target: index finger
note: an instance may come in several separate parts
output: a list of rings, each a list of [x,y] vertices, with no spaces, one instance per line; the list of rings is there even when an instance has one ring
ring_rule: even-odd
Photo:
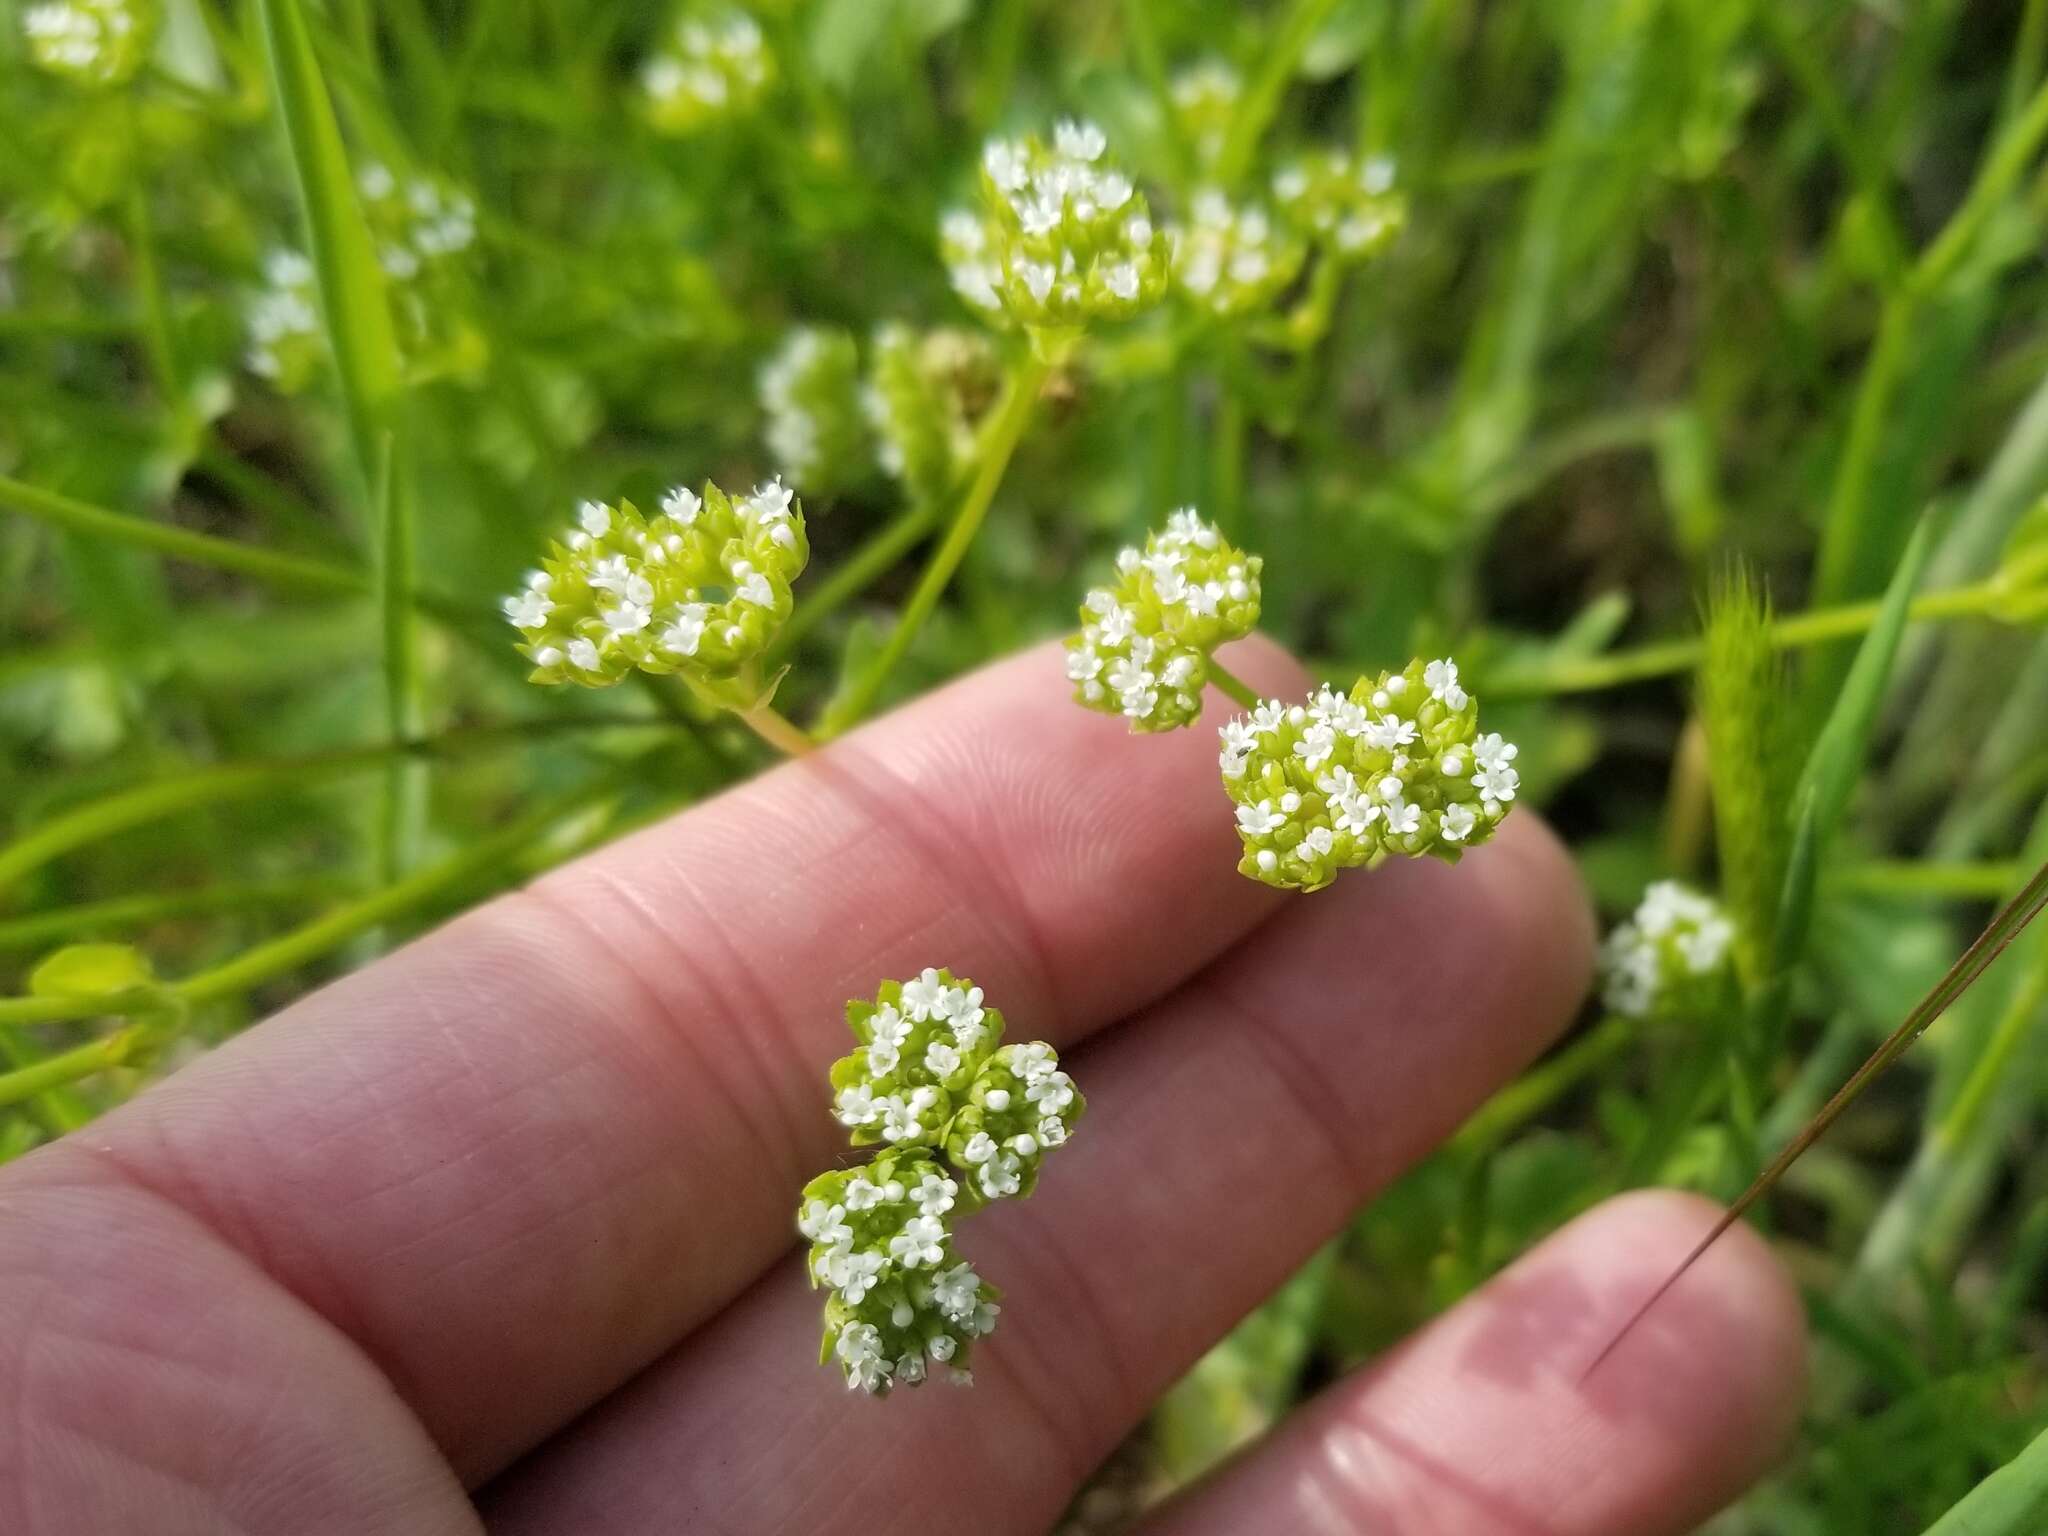
[[[95,1127],[89,1144],[63,1143],[21,1166],[16,1181],[119,1180],[198,1214],[367,1351],[467,1478],[479,1479],[616,1385],[718,1307],[790,1243],[791,1194],[844,1145],[827,1112],[822,1066],[845,1048],[840,1005],[890,976],[941,963],[978,979],[1023,1035],[1067,1041],[1171,988],[1267,913],[1273,894],[1235,874],[1236,840],[1217,788],[1212,728],[1133,743],[1116,723],[1073,708],[1054,653],[1044,647],[975,675],[835,745],[556,873],[294,1006]],[[1276,690],[1298,686],[1285,657],[1261,643],[1235,661]],[[80,1283],[119,1285],[105,1267]]]

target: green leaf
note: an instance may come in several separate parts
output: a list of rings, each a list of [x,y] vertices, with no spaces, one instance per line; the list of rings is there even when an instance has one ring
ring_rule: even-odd
[[[2048,1432],[2037,1436],[2013,1461],[1996,1471],[1925,1532],[1925,1536],[2031,1536],[2048,1526]]]
[[[396,338],[372,238],[356,195],[355,181],[299,0],[261,0],[276,98],[281,108],[306,225],[324,322],[338,369],[357,459],[366,484],[374,484],[379,456],[379,430],[398,392],[401,373]]]
[[[157,977],[148,958],[130,945],[107,943],[83,943],[62,948],[42,961],[34,970],[29,981],[30,994],[37,997],[90,998],[116,995],[154,986]]]

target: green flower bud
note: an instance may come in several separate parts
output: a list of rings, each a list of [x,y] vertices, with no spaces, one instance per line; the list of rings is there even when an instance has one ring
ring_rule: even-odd
[[[767,419],[765,439],[773,459],[815,496],[842,490],[864,478],[871,466],[868,429],[863,407],[858,350],[853,337],[842,331],[802,327],[794,329],[758,373],[758,394]]]
[[[775,77],[775,62],[753,17],[740,10],[720,8],[685,14],[675,27],[668,46],[652,57],[641,72],[648,120],[658,133],[684,137],[750,114],[757,109]]]
[[[863,397],[864,410],[879,440],[877,456],[884,471],[899,480],[920,500],[936,501],[946,496],[974,453],[976,427],[999,394],[1002,374],[994,349],[984,335],[948,328],[920,334],[898,323],[881,327],[875,335],[869,381]]]
[[[1272,185],[1279,212],[1341,261],[1362,260],[1379,252],[1399,232],[1406,219],[1406,200],[1394,187],[1394,163],[1386,157],[1373,157],[1358,165],[1342,151],[1319,151],[1303,157],[1277,174]]]
[[[157,6],[140,0],[48,0],[28,7],[21,16],[29,59],[39,69],[83,87],[119,86],[132,79],[150,54],[158,24]]]
[[[849,1129],[855,1146],[876,1143],[935,1147],[943,1144],[950,1119],[1003,1034],[1003,1020],[999,1010],[984,1006],[981,989],[947,971],[928,969],[909,982],[884,981],[874,1001],[849,1002],[846,1021],[862,1047],[833,1065],[830,1075],[837,1119]]]
[[[1284,225],[1277,224],[1257,205],[1233,206],[1221,192],[1211,189],[1196,195],[1190,225],[1172,228],[1174,287],[1192,306],[1218,318],[1232,318],[1269,307],[1298,277],[1306,256],[1307,244]]]
[[[968,1191],[976,1203],[1031,1194],[1046,1150],[1063,1145],[1086,1106],[1051,1047],[1041,1042],[1001,1047],[982,1065],[946,1133],[944,1149],[950,1162],[966,1176]]]
[[[1650,884],[1632,918],[1614,929],[1603,947],[1601,958],[1605,1005],[1615,1013],[1638,1019],[1700,1017],[1710,1012],[1730,970],[1735,928],[1717,902],[1673,880]]]
[[[1040,330],[1079,330],[1094,322],[1127,318],[1159,302],[1167,283],[1171,253],[1153,225],[1147,204],[1128,176],[1105,163],[1106,140],[1095,125],[1068,121],[1057,126],[1051,148],[1036,139],[990,142],[984,150],[981,181],[982,213],[954,211],[942,223],[941,246],[956,289],[967,303],[988,318]]]
[[[583,503],[578,527],[554,545],[523,590],[504,601],[504,612],[521,634],[519,650],[534,663],[533,682],[607,686],[636,670],[659,674],[680,673],[711,696],[738,708],[752,707],[762,692],[753,667],[792,608],[790,586],[809,556],[801,509],[777,479],[736,500],[708,481],[700,496],[679,485],[666,494],[659,515],[645,519],[632,504]]]
[[[992,1331],[998,1314],[997,1293],[952,1252],[953,1224],[961,1188],[945,1168],[925,1151],[889,1150],[863,1168],[830,1171],[807,1185],[800,1199],[798,1227],[810,1243],[806,1269],[813,1287],[830,1290],[824,1316],[821,1363],[837,1359],[850,1387],[880,1394],[897,1385],[918,1385],[940,1367],[964,1377],[973,1340]]]
[[[1191,66],[1176,74],[1169,86],[1174,118],[1184,140],[1193,146],[1198,163],[1207,170],[1220,157],[1236,114],[1242,88],[1241,76],[1221,60],[1207,60]]]
[[[1343,868],[1374,865],[1389,855],[1433,856],[1454,864],[1466,848],[1489,840],[1516,798],[1515,747],[1496,734],[1478,735],[1476,703],[1459,684],[1455,663],[1417,660],[1403,672],[1359,680],[1348,695],[1326,688],[1300,706],[1268,701],[1223,728],[1220,766],[1245,851],[1239,871],[1272,886],[1319,890]]]
[[[1259,617],[1261,559],[1238,551],[1191,508],[1172,513],[1164,530],[1150,535],[1144,553],[1129,547],[1118,556],[1118,584],[1089,591],[1081,607],[1082,632],[1068,640],[1067,673],[1083,706],[1128,718],[1134,732],[1164,731],[1189,724],[1199,715],[1210,653],[1219,645],[1248,634]]]

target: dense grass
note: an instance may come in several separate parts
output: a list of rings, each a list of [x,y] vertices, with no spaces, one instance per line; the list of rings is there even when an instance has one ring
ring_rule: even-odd
[[[1151,1492],[1190,1475],[1314,1386],[1458,1297],[1567,1216],[1634,1182],[1739,1191],[2048,854],[2048,314],[2047,4],[1709,0],[1189,0],[791,0],[755,6],[778,71],[760,108],[676,137],[648,119],[638,69],[666,18],[618,1],[170,0],[153,62],[123,86],[86,89],[28,68],[10,16],[0,101],[0,870],[0,1052],[0,1157],[73,1127],[207,1042],[500,887],[756,770],[768,754],[735,720],[650,688],[564,696],[529,688],[494,605],[582,495],[649,497],[679,475],[746,486],[773,469],[755,375],[796,323],[870,336],[883,322],[974,327],[936,252],[940,211],[967,195],[983,137],[1088,114],[1166,212],[1184,211],[1205,149],[1170,80],[1205,57],[1228,60],[1244,85],[1217,127],[1218,174],[1257,183],[1310,143],[1394,157],[1409,219],[1387,253],[1340,285],[1289,295],[1298,324],[1197,325],[1176,309],[1089,337],[1060,368],[1006,468],[905,491],[869,462],[804,491],[815,553],[779,705],[835,724],[1062,627],[1110,550],[1189,500],[1266,558],[1265,626],[1337,678],[1452,647],[1612,918],[1660,874],[1718,889],[1740,923],[1741,982],[1682,1022],[1641,1029],[1590,1011],[1582,1034],[1371,1210],[1176,1392],[1109,1482]],[[2048,940],[2029,935],[1758,1209],[1810,1291],[1821,1366],[1799,1454],[1717,1531],[1918,1532],[2048,1425]],[[379,270],[361,174],[375,164],[474,199],[474,241],[414,279]],[[311,255],[322,327],[301,370],[251,372],[247,317],[278,247]],[[986,492],[986,515],[943,595],[918,576],[937,529]]]

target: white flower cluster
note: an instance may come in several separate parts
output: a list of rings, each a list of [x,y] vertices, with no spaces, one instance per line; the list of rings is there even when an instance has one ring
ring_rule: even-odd
[[[1223,61],[1211,59],[1191,65],[1174,76],[1169,87],[1175,123],[1184,140],[1193,146],[1198,163],[1205,169],[1214,165],[1223,149],[1236,114],[1243,83],[1237,71]]]
[[[1261,558],[1242,554],[1190,507],[1171,514],[1164,530],[1151,534],[1143,551],[1128,547],[1119,554],[1117,585],[1090,590],[1081,607],[1082,632],[1068,640],[1067,673],[1083,706],[1126,717],[1138,733],[1185,727],[1199,715],[1211,653],[1218,645],[1244,636],[1258,623]]]
[[[1301,705],[1270,701],[1223,727],[1220,766],[1244,849],[1240,872],[1274,886],[1318,890],[1344,868],[1376,864],[1389,855],[1434,856],[1449,862],[1492,836],[1518,794],[1517,749],[1496,734],[1478,734],[1476,703],[1461,685],[1454,662],[1417,660],[1404,671],[1359,680],[1348,695],[1325,688]]]
[[[877,459],[886,473],[902,482],[915,497],[929,501],[945,497],[973,454],[977,427],[997,396],[1002,375],[995,351],[984,334],[946,327],[921,333],[896,323],[878,329],[862,407],[878,438]]]
[[[887,1151],[865,1167],[831,1171],[810,1182],[802,1193],[797,1226],[810,1243],[808,1270],[812,1286],[828,1288],[820,1362],[837,1360],[849,1388],[881,1396],[896,1386],[916,1386],[941,1367],[960,1385],[970,1382],[969,1362],[973,1340],[992,1332],[999,1312],[996,1292],[951,1251],[959,1184],[928,1151]]]
[[[808,547],[800,505],[778,478],[737,499],[708,482],[700,495],[679,485],[664,495],[658,515],[645,517],[631,504],[582,503],[576,527],[555,543],[521,591],[504,600],[504,613],[520,633],[519,649],[534,663],[533,682],[606,686],[637,670],[660,674],[679,672],[714,695],[732,694],[733,707],[752,707],[752,666],[791,611],[791,584],[807,562]]]
[[[1672,880],[1650,884],[1631,919],[1615,927],[1603,947],[1601,959],[1605,1005],[1616,1014],[1639,1019],[1682,1016],[1695,1006],[1706,1004],[1729,970],[1735,933],[1734,924],[1714,900]]]
[[[792,331],[758,372],[758,394],[767,419],[765,438],[770,454],[815,497],[856,484],[870,465],[868,426],[864,413],[858,349],[853,336],[842,331],[800,327]]]
[[[41,70],[83,85],[99,87],[123,84],[134,76],[147,56],[155,30],[156,8],[139,0],[48,0],[25,8],[21,21],[30,59]]]
[[[308,257],[296,250],[278,249],[267,258],[264,268],[266,286],[248,301],[244,315],[248,339],[246,362],[249,369],[286,393],[295,393],[309,385],[326,352],[317,304],[314,267]]]
[[[1036,139],[991,141],[984,150],[981,176],[982,212],[955,210],[942,220],[941,243],[955,289],[967,303],[988,318],[1042,330],[1074,330],[1096,321],[1126,318],[1157,302],[1165,290],[1171,258],[1167,244],[1155,229],[1145,200],[1127,174],[1106,164],[1106,138],[1093,123],[1060,122],[1050,148]]]
[[[1394,161],[1380,155],[1358,163],[1342,151],[1326,150],[1307,155],[1280,171],[1273,180],[1274,197],[1280,213],[1344,261],[1360,260],[1377,253],[1398,233],[1406,218],[1406,201],[1396,188]]]
[[[1255,205],[1234,206],[1222,192],[1210,188],[1195,195],[1189,224],[1171,228],[1174,288],[1196,308],[1218,318],[1231,318],[1266,308],[1297,278],[1306,256],[1306,242]]]
[[[822,1175],[804,1190],[797,1226],[811,1242],[811,1283],[829,1288],[822,1359],[838,1359],[850,1386],[876,1392],[925,1380],[927,1360],[963,1370],[968,1343],[994,1326],[994,1293],[951,1254],[953,1222],[985,1204],[1031,1193],[1046,1150],[1065,1144],[1086,1105],[1044,1042],[1003,1046],[1003,1017],[970,981],[930,967],[906,982],[885,981],[874,999],[849,1001],[846,1016],[859,1048],[833,1065],[834,1112],[856,1146],[885,1144],[872,1164]]]
[[[444,188],[422,177],[402,182],[385,166],[371,163],[358,174],[358,186],[364,201],[364,213],[376,241],[378,261],[388,278],[398,283],[410,283],[434,264],[470,247],[476,235],[475,204],[467,195]]]
[[[676,25],[669,46],[648,61],[642,73],[649,121],[659,132],[686,136],[753,112],[763,99],[774,76],[774,60],[766,46],[760,24],[742,10],[724,9],[714,13],[685,15]]]

